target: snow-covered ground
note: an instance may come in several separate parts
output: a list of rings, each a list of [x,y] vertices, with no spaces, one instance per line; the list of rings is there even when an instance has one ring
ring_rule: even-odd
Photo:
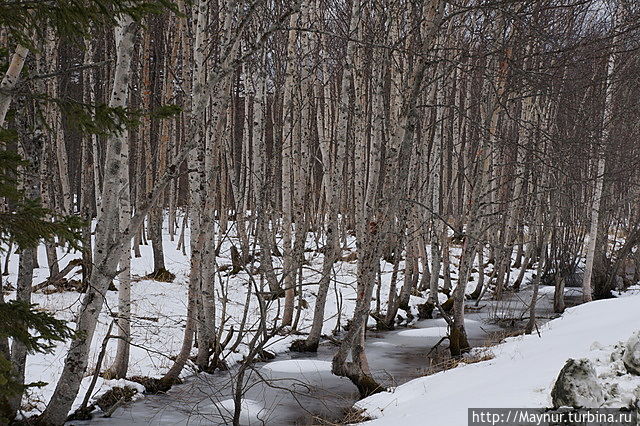
[[[177,276],[172,283],[159,282],[140,278],[153,271],[153,258],[151,245],[140,245],[141,257],[132,257],[132,343],[128,376],[161,377],[172,365],[171,357],[180,351],[186,319],[187,291],[189,272],[189,227],[185,229],[186,255],[177,248],[178,235],[173,242],[169,237],[165,220],[163,242],[166,268]],[[25,399],[26,414],[39,412],[47,405],[61,372],[69,342],[56,345],[54,353],[29,355],[26,368],[26,382],[47,382],[45,387],[31,389]],[[323,334],[331,334],[339,318],[343,326],[354,310],[356,298],[356,261],[338,261],[334,266],[335,278],[332,282],[326,304]],[[218,276],[216,297],[218,320],[224,315],[227,320],[224,326],[226,331],[232,326],[238,329],[246,302],[247,287],[253,278],[244,271],[229,277],[225,271]],[[310,328],[323,258],[322,250],[316,250],[324,244],[309,233],[305,255],[309,263],[304,268],[304,299],[308,304],[301,312],[298,328],[301,333]],[[72,328],[83,294],[74,291],[56,292],[45,289],[32,294],[32,302],[66,320]],[[117,291],[108,291],[92,344],[87,374],[73,408],[79,405],[90,382],[102,342],[117,311]],[[222,245],[217,261],[219,265],[231,265],[230,250],[232,242],[238,247],[233,225]],[[287,352],[292,341],[301,335],[275,336],[264,348],[274,353]],[[42,244],[38,251],[38,267],[34,272],[34,285],[44,282],[49,275],[45,249]],[[393,265],[381,260],[382,279],[381,310],[385,311]],[[19,255],[12,253],[9,260],[9,275],[3,278],[10,286],[16,282]],[[82,256],[58,246],[57,252],[61,269],[70,261]],[[248,318],[248,326],[257,325],[259,310],[256,300],[252,298]],[[115,355],[115,339],[110,339],[102,368],[109,366]],[[236,353],[225,353],[226,361],[231,364],[243,357],[247,348],[241,344]],[[94,393],[95,398],[111,387],[114,382],[99,378]],[[460,252],[458,246],[451,249],[452,279],[456,283],[456,265]],[[344,249],[344,255],[355,249],[355,240],[350,236]],[[281,257],[272,257],[277,274],[281,273]],[[427,300],[422,297],[410,296],[412,307]],[[398,286],[402,285],[404,265],[402,260],[399,266]],[[268,315],[277,316],[277,302],[273,302]],[[468,292],[473,291],[477,282],[477,271],[473,281],[469,282]],[[188,365],[183,372],[183,376],[193,374],[194,370]],[[226,312],[222,308],[223,296],[227,297]],[[80,279],[78,267],[75,275],[67,278]],[[10,299],[16,296],[12,291],[5,296]],[[248,334],[243,341],[247,341],[252,337]],[[375,326],[375,321],[370,318],[370,324]]]
[[[588,358],[595,363],[597,373],[607,387],[606,383],[618,382],[618,400],[609,402],[613,405],[623,406],[629,403],[629,399],[640,398],[640,376],[627,375],[622,379],[616,379],[620,374],[619,368],[606,361],[615,349],[615,345],[626,341],[635,331],[640,330],[640,294],[635,286],[623,297],[592,302],[569,309],[560,317],[545,324],[540,330],[541,336],[536,334],[508,338],[504,343],[489,349],[495,357],[490,360],[466,365],[462,364],[456,368],[413,380],[389,392],[377,394],[356,403],[356,408],[365,410],[364,415],[375,419],[367,423],[385,425],[422,425],[428,418],[428,424],[439,425],[467,425],[467,408],[482,408],[551,407],[551,389],[562,367],[569,358]]]
[[[550,405],[550,390],[554,380],[567,358],[587,356],[595,341],[605,347],[626,339],[640,324],[640,294],[614,300],[598,302],[568,310],[562,317],[547,324],[541,329],[542,339],[536,335],[513,338],[492,350],[496,358],[481,363],[468,365],[412,381],[395,389],[358,402],[355,407],[366,409],[366,414],[382,423],[420,424],[424,418],[432,419],[431,424],[466,424],[467,407],[538,407]],[[185,326],[189,267],[189,228],[186,229],[186,255],[176,249],[176,242],[167,237],[165,225],[164,245],[166,267],[177,276],[172,284],[140,279],[154,269],[151,246],[141,245],[141,257],[132,259],[132,342],[129,375],[161,377],[173,363],[170,357],[179,352]],[[28,413],[36,413],[44,408],[52,393],[63,366],[68,343],[58,345],[53,353],[30,355],[27,361],[27,382],[44,381],[49,385],[31,391],[24,401]],[[339,317],[343,326],[352,313],[355,303],[356,262],[340,261],[334,265],[335,278],[328,296],[323,334],[332,334]],[[252,278],[245,271],[231,277],[222,272],[216,282],[218,315],[228,317],[225,330],[240,323],[246,301],[246,290]],[[308,303],[301,312],[298,330],[303,332],[310,327],[323,258],[319,242],[310,234],[307,243],[303,298]],[[83,294],[75,292],[40,292],[33,294],[34,303],[73,323]],[[117,291],[109,291],[93,342],[87,374],[75,405],[83,398],[94,369],[100,346],[117,310]],[[293,362],[276,360],[263,368],[271,374],[294,374],[301,373],[330,374],[330,364],[325,361],[298,360]],[[436,342],[447,333],[445,321],[438,319],[427,328],[408,328],[397,332],[397,338]],[[509,301],[490,304],[490,319],[511,318],[522,313],[522,301],[514,299],[516,307]],[[385,311],[393,265],[382,261],[381,309]],[[266,347],[272,352],[282,354],[299,335],[276,336]],[[48,275],[44,247],[39,247],[39,264],[34,277],[34,285],[44,281]],[[234,238],[224,240],[217,261],[219,265],[230,265],[230,248]],[[454,245],[451,249],[452,282],[456,284],[460,248]],[[18,255],[11,254],[8,283],[16,283]],[[57,248],[61,267],[80,255]],[[94,398],[120,382],[100,380],[94,392]],[[260,402],[245,400],[247,420],[254,418]],[[256,301],[252,297],[248,324],[255,324],[260,316]],[[246,353],[246,346],[240,345],[237,352],[224,354],[231,365]],[[110,365],[115,353],[115,341],[110,341],[103,367]],[[548,301],[553,295],[553,286],[540,289],[540,297]],[[479,272],[474,271],[466,292],[471,293],[477,284]],[[467,320],[469,329],[487,327],[481,321]],[[565,296],[580,295],[580,289],[566,287]],[[349,239],[343,255],[355,249],[355,240]],[[411,296],[411,306],[425,302],[426,298]],[[281,258],[273,257],[276,273],[281,273]],[[402,285],[404,265],[401,261],[397,284]],[[374,346],[395,346],[387,341],[373,341]],[[182,376],[192,375],[194,370],[188,364]],[[221,401],[219,406],[229,411],[229,401]],[[270,316],[278,315],[274,304],[269,311]],[[528,282],[533,271],[527,271],[524,282]],[[222,309],[223,294],[226,298],[226,313]],[[625,294],[640,293],[640,287]],[[482,272],[491,273],[491,264]]]
[[[129,376],[140,376],[160,377],[170,368],[173,362],[170,358],[179,352],[182,341],[186,316],[187,290],[189,271],[189,227],[185,234],[187,248],[186,255],[176,249],[177,241],[171,241],[168,235],[164,235],[165,262],[167,269],[176,275],[174,282],[169,283],[140,279],[153,270],[153,257],[150,245],[140,245],[141,257],[132,258],[131,273],[134,280],[132,284],[132,345],[130,357]],[[69,342],[57,345],[53,353],[29,355],[26,368],[26,382],[42,381],[49,384],[41,388],[31,390],[24,404],[35,412],[44,408],[54,389],[56,381],[61,373]],[[223,272],[217,286],[218,320],[223,314],[227,319],[225,329],[235,326],[236,331],[242,318],[246,300],[246,291],[250,278],[245,271],[233,276],[227,276]],[[33,294],[32,302],[68,321],[71,328],[83,295],[76,292],[49,292],[45,289]],[[337,290],[342,296],[341,316],[343,325],[352,311],[355,301],[355,263],[340,262],[335,265]],[[117,310],[117,291],[109,291],[93,340],[87,375],[92,374],[102,342]],[[326,319],[322,333],[330,334],[339,318],[335,292],[331,290],[326,305]],[[309,306],[301,312],[299,330],[309,329],[312,318],[316,286],[306,286],[304,297]],[[305,282],[317,282],[323,258],[321,253],[312,252],[306,254],[311,264],[304,270]],[[46,280],[49,274],[44,246],[40,246],[38,253],[38,267],[34,273],[34,285]],[[293,340],[300,336],[278,336],[268,343],[267,349],[276,353],[286,351]],[[231,264],[230,255],[231,240],[226,240],[222,246],[217,260],[219,265]],[[9,272],[5,282],[15,284],[17,277],[18,254],[11,254]],[[57,248],[61,268],[73,259],[79,258],[81,253],[69,253],[62,248]],[[256,301],[252,298],[248,326],[254,325],[260,316]],[[115,354],[116,341],[111,339],[103,364],[103,368],[111,363]],[[228,363],[241,358],[246,351],[246,346],[240,345],[237,353],[225,353]],[[114,383],[100,378],[95,392],[97,397]],[[86,376],[74,407],[79,406],[91,378]],[[385,264],[384,282],[388,285],[392,265]],[[222,311],[221,294],[227,295],[226,312]],[[273,261],[278,273],[281,267],[281,258],[274,257]],[[183,372],[183,377],[194,372],[188,366]],[[274,306],[268,312],[274,317],[278,309]],[[414,298],[414,302],[419,303],[420,298]],[[14,297],[14,293],[9,293],[8,298]]]

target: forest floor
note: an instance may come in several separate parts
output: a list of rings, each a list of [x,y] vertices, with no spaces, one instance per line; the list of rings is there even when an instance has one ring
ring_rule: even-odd
[[[158,282],[141,278],[153,271],[153,258],[150,244],[140,246],[141,256],[132,259],[132,341],[129,375],[160,377],[168,370],[180,348],[185,323],[189,269],[189,228],[185,231],[186,254],[176,249],[177,237],[172,242],[167,234],[165,222],[164,248],[166,268],[177,276],[172,283]],[[342,416],[342,410],[336,411],[326,392],[341,400],[340,406],[346,409],[355,401],[355,388],[330,374],[328,363],[334,350],[330,342],[324,341],[314,362],[296,361],[288,349],[293,340],[301,338],[300,334],[273,337],[264,348],[278,356],[263,371],[280,378],[294,370],[305,374],[320,374],[313,387],[325,389],[324,396],[312,395],[319,403],[297,411],[275,408],[283,404],[298,405],[299,396],[289,391],[268,396],[264,393],[246,401],[243,412],[247,421],[264,418],[264,411],[286,413],[304,423],[318,415]],[[387,386],[394,386],[440,369],[438,365],[437,351],[427,359],[426,355],[447,331],[441,320],[413,321],[389,333],[370,333],[368,351],[372,366]],[[499,303],[482,300],[478,311],[469,315],[469,331],[474,345],[496,342],[496,337],[522,319],[530,296],[525,285],[522,292]],[[52,354],[30,355],[27,360],[26,382],[43,381],[48,385],[30,391],[24,400],[25,415],[35,414],[42,410],[51,396],[62,370],[68,344],[58,344]],[[344,325],[352,313],[355,302],[356,261],[339,261],[334,266],[335,276],[327,302],[323,334],[331,335],[337,324]],[[223,271],[218,277],[216,299],[219,318],[226,317],[225,330],[240,324],[247,298],[247,288],[253,277],[244,271],[232,276]],[[428,392],[433,384],[421,385],[423,380],[448,380],[446,374],[458,375],[462,368],[456,368],[448,372],[436,374],[398,387],[394,393],[385,393],[357,404],[371,417],[391,418],[402,411],[401,397],[406,391],[408,404],[420,393]],[[302,334],[310,327],[323,257],[320,249],[323,243],[310,234],[307,243],[303,293],[306,306],[300,313],[298,329]],[[72,323],[83,295],[74,291],[56,291],[50,287],[33,294],[33,302]],[[100,347],[117,310],[117,291],[109,291],[93,341],[88,371],[73,409],[79,406],[91,379]],[[229,374],[208,375],[202,373],[199,377],[218,392],[208,411],[219,414],[222,423],[233,410],[217,379],[229,381]],[[182,401],[185,395],[203,393],[210,397],[212,393],[191,379],[175,390],[174,401]],[[380,308],[384,313],[393,269],[393,264],[381,261],[382,281]],[[39,265],[34,275],[34,285],[45,281],[49,274],[44,249],[41,245],[38,255]],[[253,336],[248,333],[237,351],[224,353],[226,363],[232,366],[246,355],[248,349],[245,343]],[[231,236],[222,243],[217,265],[231,265],[230,247],[238,241]],[[96,398],[114,386],[133,383],[99,379],[91,398]],[[259,310],[256,299],[251,297],[247,328],[253,328],[259,321]],[[461,248],[454,245],[451,249],[451,274],[454,286],[457,281],[457,263]],[[18,255],[11,254],[7,283],[16,283]],[[61,267],[81,255],[57,248]],[[547,303],[540,303],[539,312],[541,323],[554,317]],[[103,367],[110,365],[115,353],[115,340],[110,339]],[[183,411],[188,414],[187,420],[202,403],[190,400]],[[415,306],[426,301],[426,297],[410,296],[412,310],[417,319]],[[344,256],[355,250],[355,240],[349,238],[344,245]],[[168,411],[168,400],[150,399],[143,404],[158,404]],[[479,272],[474,272],[468,286],[468,294],[475,289]],[[189,363],[183,372],[183,378],[192,377],[196,370]],[[265,401],[270,398],[268,407],[257,408],[253,400],[261,398]],[[277,301],[268,308],[270,319],[277,315]],[[549,301],[552,297],[547,288],[542,288],[540,298]],[[137,411],[141,420],[158,413],[141,411]],[[273,257],[277,273],[281,272],[281,258]],[[398,283],[402,283],[404,265],[402,261],[399,266]],[[129,410],[121,424],[127,424],[135,410]],[[579,295],[578,289],[566,288],[566,295]],[[448,388],[436,392],[441,403]],[[532,342],[539,337],[535,335],[523,340]],[[528,282],[533,271],[528,271],[524,283]],[[617,336],[622,333],[613,333],[604,343]],[[490,274],[491,265],[482,272]],[[109,424],[118,424],[114,419],[109,419]],[[174,417],[172,424],[182,422]],[[423,399],[434,400],[431,394]],[[8,298],[15,297],[10,291]]]

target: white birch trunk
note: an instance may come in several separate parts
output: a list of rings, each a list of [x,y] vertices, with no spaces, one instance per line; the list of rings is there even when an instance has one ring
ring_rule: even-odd
[[[112,208],[118,204],[122,187],[122,168],[128,168],[128,164],[123,163],[122,153],[123,145],[129,144],[123,132],[111,135],[107,145],[105,175],[101,206],[101,215],[96,227],[95,235],[96,243],[94,258],[95,263],[90,280],[89,288],[83,299],[81,309],[78,315],[76,330],[82,334],[72,341],[61,376],[51,399],[39,421],[45,424],[63,425],[78,391],[87,366],[89,352],[98,317],[104,303],[104,295],[121,259],[121,252],[114,256],[110,247],[114,244],[113,237],[119,231],[119,209]],[[129,16],[120,17],[116,30],[117,54],[113,87],[109,103],[109,107],[126,107],[128,102],[131,59],[135,34],[137,26]]]
[[[589,235],[589,240],[587,244],[585,270],[583,276],[582,286],[583,292],[583,302],[588,302],[592,300],[593,289],[592,282],[593,269],[599,223],[599,216],[604,183],[604,175],[606,167],[606,162],[605,147],[608,143],[611,123],[613,116],[613,97],[614,93],[613,76],[616,69],[617,56],[615,50],[618,48],[617,43],[619,38],[617,30],[617,26],[620,21],[620,17],[623,7],[619,5],[614,20],[614,29],[615,33],[612,42],[611,52],[608,59],[607,68],[606,88],[603,121],[603,127],[600,144],[597,150],[598,162],[594,193],[591,208],[591,221]]]
[[[130,241],[126,243],[119,267],[120,273],[118,277],[119,281],[118,292],[118,315],[117,320],[118,336],[116,353],[113,364],[104,375],[105,378],[109,377],[118,379],[125,378],[128,370],[131,334],[131,275],[130,271],[131,261],[131,247]],[[122,164],[121,173],[121,189],[119,193],[119,233],[125,233],[130,225],[131,213],[129,170],[129,148],[128,143],[123,143],[121,153]],[[123,133],[123,140],[128,139],[128,130]]]
[[[5,119],[11,102],[12,97],[11,90],[15,88],[29,51],[25,46],[18,45],[12,57],[8,68],[0,84],[0,127],[4,126]]]

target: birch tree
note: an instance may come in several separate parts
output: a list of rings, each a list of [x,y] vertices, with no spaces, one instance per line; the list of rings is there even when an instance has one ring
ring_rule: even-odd
[[[74,339],[66,357],[63,371],[48,405],[39,420],[42,424],[63,424],[79,389],[87,364],[90,346],[96,326],[99,313],[102,307],[105,292],[111,279],[111,271],[115,271],[122,257],[122,251],[110,252],[109,245],[113,244],[113,236],[119,234],[119,210],[112,207],[119,204],[122,187],[123,168],[129,167],[121,153],[129,144],[124,131],[112,135],[106,149],[105,172],[99,218],[96,228],[94,259],[95,265],[92,271],[88,290],[83,299],[75,328],[83,334]],[[113,86],[109,103],[109,107],[126,107],[128,101],[131,58],[133,50],[133,44],[138,24],[127,14],[119,18],[119,24],[115,31],[117,57],[116,62]]]
[[[616,51],[620,39],[619,27],[622,20],[621,16],[623,9],[622,5],[616,4],[614,14],[612,44],[607,63],[605,87],[605,94],[602,131],[599,144],[596,149],[597,164],[594,189],[590,215],[591,219],[588,241],[586,251],[586,257],[585,268],[582,283],[583,301],[588,302],[592,300],[594,288],[593,283],[594,260],[596,253],[596,246],[599,227],[601,203],[606,169],[606,148],[611,130],[611,123],[613,119],[613,100],[615,89],[613,78],[616,71],[617,59]]]

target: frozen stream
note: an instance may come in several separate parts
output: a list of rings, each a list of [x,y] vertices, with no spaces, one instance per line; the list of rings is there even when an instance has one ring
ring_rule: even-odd
[[[323,343],[316,354],[302,353],[279,354],[273,361],[254,364],[254,371],[247,371],[250,385],[243,396],[245,401],[241,418],[242,424],[293,425],[320,424],[316,417],[338,422],[358,398],[357,390],[348,379],[339,378],[331,374],[331,359],[335,351],[335,345],[328,343]],[[184,384],[175,386],[166,394],[146,396],[140,400],[117,409],[111,418],[103,418],[98,414],[90,423],[102,423],[112,425],[150,424],[175,425],[230,424],[233,415],[232,390],[229,372],[219,372],[212,375],[202,374],[189,378]],[[418,321],[413,328],[402,328],[387,332],[368,332],[367,345],[367,354],[371,369],[375,377],[386,386],[398,385],[424,374],[429,365],[427,354],[447,331],[445,320],[439,319]],[[499,326],[485,320],[505,309],[522,311],[522,303],[510,296],[511,301],[497,306],[492,302],[483,302],[484,308],[478,312],[467,313],[467,333],[472,346],[480,346],[495,338],[495,332],[502,330]],[[540,322],[550,315],[548,300],[552,297],[543,295],[537,314],[543,317]],[[524,300],[530,300],[529,292],[525,291],[518,294]],[[446,348],[448,342],[444,342],[441,347]]]

